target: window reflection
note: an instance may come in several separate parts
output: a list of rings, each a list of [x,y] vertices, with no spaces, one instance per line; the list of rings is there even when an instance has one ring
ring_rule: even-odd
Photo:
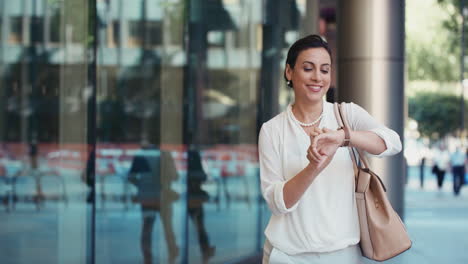
[[[258,241],[254,239],[246,241],[244,235],[258,232],[259,208],[258,200],[259,188],[257,177],[256,144],[257,91],[260,71],[260,54],[257,49],[257,40],[254,33],[257,26],[262,23],[261,3],[257,1],[208,1],[202,4],[198,3],[191,14],[191,23],[189,27],[189,56],[194,61],[193,66],[189,63],[188,76],[191,93],[187,92],[186,100],[195,101],[194,110],[188,113],[188,120],[186,125],[194,134],[186,134],[191,147],[196,151],[193,155],[189,149],[189,168],[195,168],[197,163],[196,153],[199,152],[207,179],[200,184],[200,189],[207,194],[206,200],[198,210],[202,210],[204,218],[204,226],[189,223],[189,234],[195,237],[189,239],[189,258],[196,263],[206,262],[210,253],[214,251],[214,256],[209,258],[209,262],[218,263],[246,257],[256,250]],[[206,230],[209,243],[204,244],[213,245],[212,249],[204,245],[201,239],[194,239]],[[188,182],[192,175],[189,169]],[[193,123],[189,120],[198,120]]]
[[[12,249],[6,260],[7,264],[28,262],[28,257],[47,263],[90,263],[93,257],[96,263],[220,263],[238,261],[260,252],[267,210],[261,199],[258,175],[257,140],[258,122],[274,112],[278,99],[280,61],[286,42],[298,35],[301,6],[297,7],[296,1],[282,1],[283,18],[279,19],[260,1],[217,0],[203,1],[161,0],[98,0],[94,1],[66,0],[22,1],[0,0],[2,19],[8,26],[1,26],[0,67],[0,102],[3,106],[0,117],[0,201],[3,208],[1,230],[13,230],[0,235],[0,245],[22,245]],[[97,51],[96,57],[92,56],[95,43]],[[266,1],[274,6],[280,1]],[[90,4],[96,4],[97,15]],[[0,246],[0,251],[6,250],[9,246]]]
[[[121,45],[120,42],[121,32],[120,34],[121,28],[121,26],[119,21],[113,21],[112,24],[108,28],[109,48],[114,48]]]
[[[30,23],[31,25],[31,42],[34,44],[43,43],[44,41],[44,17],[33,16],[31,19]]]
[[[4,106],[0,109],[0,199],[5,210],[0,211],[2,220],[1,229],[0,249],[3,253],[1,263],[27,263],[32,262],[55,263],[85,263],[90,253],[86,248],[91,242],[89,206],[85,203],[86,186],[81,180],[81,172],[85,166],[88,147],[86,140],[87,129],[86,122],[87,113],[81,93],[89,82],[88,77],[87,36],[88,10],[82,1],[18,1],[2,0],[0,4],[0,17],[2,30],[0,42],[0,105]],[[68,49],[58,31],[68,27],[76,30],[69,35],[74,37],[75,45],[73,49]],[[55,14],[69,13],[73,5],[73,13],[82,14],[76,17],[62,17]],[[47,45],[49,41],[56,42],[56,46]]]
[[[23,39],[23,17],[11,17],[10,20],[10,27],[9,42],[12,44],[18,44],[22,43]]]
[[[182,34],[183,23],[177,14],[182,14],[184,6],[183,1],[146,1],[103,1],[99,2],[102,25],[98,33],[106,38],[101,40],[98,47],[97,136],[96,174],[97,208],[96,218],[98,229],[96,234],[99,239],[97,246],[97,261],[103,263],[113,263],[120,261],[124,263],[183,263],[184,256],[185,224],[187,220],[186,199],[186,156],[182,142],[182,104],[183,64],[172,59],[178,55],[184,57],[182,45],[171,45],[174,32]],[[162,32],[165,24],[167,33]]]
[[[60,42],[61,36],[61,22],[60,24],[61,18],[61,9],[56,6],[52,5],[54,6],[50,6],[49,13],[50,25],[49,23],[50,31],[50,37],[49,41],[52,43],[58,44]]]

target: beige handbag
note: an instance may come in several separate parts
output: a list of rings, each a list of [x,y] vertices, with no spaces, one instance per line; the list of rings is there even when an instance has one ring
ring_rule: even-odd
[[[382,261],[392,258],[409,249],[412,244],[405,227],[399,216],[392,207],[386,195],[386,189],[381,179],[373,172],[369,168],[367,160],[361,151],[349,147],[355,170],[355,194],[360,226],[360,245],[363,256],[373,260]],[[334,105],[336,117],[340,128],[344,129],[346,137],[344,146],[348,146],[349,142],[349,126],[347,120],[344,102],[339,106],[336,102]],[[356,151],[360,162],[356,162]]]

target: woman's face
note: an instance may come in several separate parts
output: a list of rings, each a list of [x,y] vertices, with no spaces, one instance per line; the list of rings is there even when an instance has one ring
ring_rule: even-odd
[[[294,68],[291,68],[287,63],[286,70],[286,75],[287,79],[292,81],[295,94],[296,101],[304,101],[313,102],[320,101],[327,92],[330,86],[331,78],[331,59],[326,49],[320,47],[318,48],[310,48],[302,51],[297,58]]]

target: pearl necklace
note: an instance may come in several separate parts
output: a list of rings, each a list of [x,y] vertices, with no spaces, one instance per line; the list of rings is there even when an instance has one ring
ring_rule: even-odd
[[[301,126],[305,127],[309,127],[314,125],[318,123],[322,118],[324,114],[323,110],[322,108],[322,113],[320,115],[317,119],[310,123],[304,123],[296,119],[292,110],[292,105],[291,108],[291,115],[294,121],[297,123]]]

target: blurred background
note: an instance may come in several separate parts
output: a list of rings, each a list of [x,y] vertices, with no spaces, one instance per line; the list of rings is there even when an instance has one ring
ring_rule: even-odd
[[[261,125],[284,109],[295,98],[283,79],[284,62],[289,46],[300,37],[313,33],[325,36],[333,51],[333,79],[326,101],[352,101],[361,105],[380,121],[399,133],[404,144],[404,151],[392,158],[372,161],[373,166],[386,183],[390,200],[405,222],[413,242],[413,249],[385,263],[468,263],[468,194],[466,169],[467,149],[467,116],[465,95],[468,91],[466,23],[468,4],[465,0],[0,0],[0,263],[260,263],[264,234],[270,213],[260,194],[257,137]]]

